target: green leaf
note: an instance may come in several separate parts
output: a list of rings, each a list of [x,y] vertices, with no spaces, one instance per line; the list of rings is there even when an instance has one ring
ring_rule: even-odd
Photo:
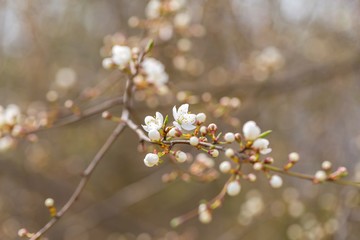
[[[154,45],[154,40],[152,39],[150,39],[147,44],[145,50],[146,53],[148,53],[153,49]]]
[[[268,136],[272,131],[273,130],[270,130],[266,131],[260,134],[259,138],[264,138]]]
[[[167,126],[168,120],[168,115],[166,115],[163,125],[164,130],[165,128],[166,124]]]

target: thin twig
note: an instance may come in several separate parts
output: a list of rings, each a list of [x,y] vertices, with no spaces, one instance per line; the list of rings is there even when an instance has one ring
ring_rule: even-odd
[[[126,126],[122,121],[114,130],[100,149],[92,160],[82,174],[82,177],[77,187],[71,196],[62,208],[57,212],[56,216],[51,219],[46,225],[30,238],[30,240],[36,240],[52,227],[68,210],[76,201],[80,195],[87,183],[92,173],[97,165],[103,158],[106,152],[107,152]]]
[[[115,106],[120,105],[123,103],[123,97],[114,97],[114,98],[106,100],[102,102],[88,108],[82,111],[80,115],[71,114],[71,115],[59,119],[59,120],[55,121],[55,123],[48,127],[45,127],[31,131],[27,132],[27,134],[36,133],[49,129],[60,127],[73,123],[77,122],[84,119],[95,115],[109,109],[110,108]]]

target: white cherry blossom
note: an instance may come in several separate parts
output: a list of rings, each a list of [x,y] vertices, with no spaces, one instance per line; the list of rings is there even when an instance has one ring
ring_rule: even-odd
[[[114,45],[112,49],[112,56],[111,58],[114,64],[118,65],[120,68],[124,68],[130,61],[132,56],[131,50],[128,46]]]
[[[145,125],[142,125],[143,129],[147,132],[150,132],[152,130],[157,130],[161,129],[163,125],[164,119],[162,114],[158,112],[156,112],[155,118],[151,116],[146,116],[144,122],[145,120]]]
[[[153,58],[145,58],[143,62],[142,63],[142,67],[146,75],[146,81],[158,87],[164,86],[168,81],[168,76],[166,72],[165,73],[165,68],[163,64],[159,61]]]
[[[148,153],[145,157],[144,160],[144,164],[149,167],[153,167],[155,165],[159,162],[159,158],[157,154],[152,153]]]
[[[244,136],[246,140],[254,140],[258,138],[260,136],[261,132],[260,128],[258,127],[254,121],[249,121],[244,124],[243,129]]]
[[[197,115],[188,113],[189,104],[182,104],[177,110],[175,105],[173,108],[173,116],[175,121],[173,122],[174,126],[180,130],[183,129],[189,131],[193,130],[196,128],[195,124],[196,120],[196,116]]]
[[[264,155],[269,153],[273,150],[270,148],[268,148],[269,142],[267,139],[263,139],[261,138],[256,140],[255,140],[253,144],[252,145],[253,148],[259,150],[260,153]]]

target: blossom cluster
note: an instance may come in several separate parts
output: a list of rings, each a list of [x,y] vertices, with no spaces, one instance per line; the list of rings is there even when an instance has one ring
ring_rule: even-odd
[[[125,73],[129,73],[133,74],[132,78],[134,83],[138,89],[145,89],[151,87],[153,87],[161,93],[165,93],[169,90],[166,85],[169,78],[164,66],[161,62],[154,58],[145,56],[140,59],[139,49],[136,47],[131,48],[123,43],[123,45],[117,44],[111,47],[111,56],[104,58],[102,64],[105,69],[118,69]],[[139,69],[134,71],[134,67]]]
[[[20,124],[21,118],[22,118],[20,109],[17,105],[13,104],[9,104],[6,108],[0,106],[0,151],[4,151],[7,150],[12,147],[15,143],[14,137],[17,137],[22,131],[22,127]]]

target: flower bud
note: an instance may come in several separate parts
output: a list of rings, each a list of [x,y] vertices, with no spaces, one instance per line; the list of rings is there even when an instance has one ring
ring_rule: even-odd
[[[253,165],[253,169],[257,171],[258,171],[262,170],[263,166],[263,164],[259,162],[257,162]]]
[[[151,141],[159,141],[161,138],[161,136],[158,130],[154,129],[151,129],[148,133],[148,137],[149,137]]]
[[[208,131],[213,132],[217,131],[217,125],[213,123],[212,123],[208,125]]]
[[[223,161],[219,166],[220,171],[223,173],[229,173],[231,169],[231,163],[228,161]]]
[[[54,207],[54,200],[51,198],[47,198],[44,203],[45,206],[49,208],[52,207]]]
[[[104,58],[102,62],[102,64],[103,68],[107,70],[112,68],[112,67],[114,64],[111,58]]]
[[[251,182],[255,182],[257,178],[255,174],[250,173],[250,174],[247,175],[249,181]]]
[[[271,157],[266,157],[264,160],[264,164],[273,164],[274,163],[274,159]]]
[[[217,149],[213,149],[209,151],[209,154],[213,157],[215,158],[219,156],[219,151]]]
[[[102,118],[107,119],[111,119],[112,118],[112,114],[108,111],[104,111],[103,113],[102,111]]]
[[[200,204],[198,209],[199,219],[200,222],[206,224],[211,222],[212,218],[212,217],[211,213],[207,207],[208,206],[204,203],[203,203],[201,204]]]
[[[294,163],[299,161],[300,157],[298,153],[297,152],[293,152],[288,155],[289,161]]]
[[[195,146],[197,146],[199,144],[199,140],[198,137],[194,136],[193,136],[189,139],[190,141],[190,145]]]
[[[316,172],[314,177],[314,181],[315,180],[318,182],[322,182],[326,180],[327,179],[327,175],[325,171],[321,170],[320,170]]]
[[[229,132],[225,134],[224,137],[225,141],[229,143],[231,143],[235,141],[235,137],[234,133],[230,132]]]
[[[201,126],[200,128],[200,132],[204,137],[207,133],[207,127],[203,126]]]
[[[157,154],[152,153],[148,153],[145,157],[144,160],[144,164],[149,167],[153,167],[155,165],[159,162],[159,158]]]
[[[231,182],[227,185],[227,189],[226,190],[228,195],[231,196],[235,196],[239,194],[241,190],[241,186],[239,182],[240,181],[235,180]]]
[[[323,170],[330,170],[332,166],[332,163],[329,161],[325,161],[321,163],[323,164],[321,166]]]
[[[283,182],[282,178],[281,177],[277,175],[273,175],[273,177],[272,175],[269,182],[270,184],[273,188],[280,188],[282,186]]]
[[[260,136],[261,132],[260,128],[258,127],[254,121],[249,121],[244,124],[243,129],[244,136],[246,140],[254,140],[258,138]]]
[[[21,237],[27,237],[28,233],[29,233],[27,229],[23,228],[22,228],[18,230],[18,236]]]
[[[175,157],[178,162],[182,163],[186,161],[187,160],[187,156],[185,152],[181,151],[177,151],[175,154]]]
[[[230,158],[234,157],[235,153],[233,149],[232,148],[228,148],[227,150],[226,148],[225,155],[226,157]]]
[[[176,137],[177,136],[177,132],[176,128],[171,128],[167,134],[168,137]]]
[[[238,142],[240,142],[242,138],[240,133],[235,133],[235,140]]]
[[[196,119],[199,124],[204,123],[206,121],[206,117],[205,113],[200,113],[196,115]]]

